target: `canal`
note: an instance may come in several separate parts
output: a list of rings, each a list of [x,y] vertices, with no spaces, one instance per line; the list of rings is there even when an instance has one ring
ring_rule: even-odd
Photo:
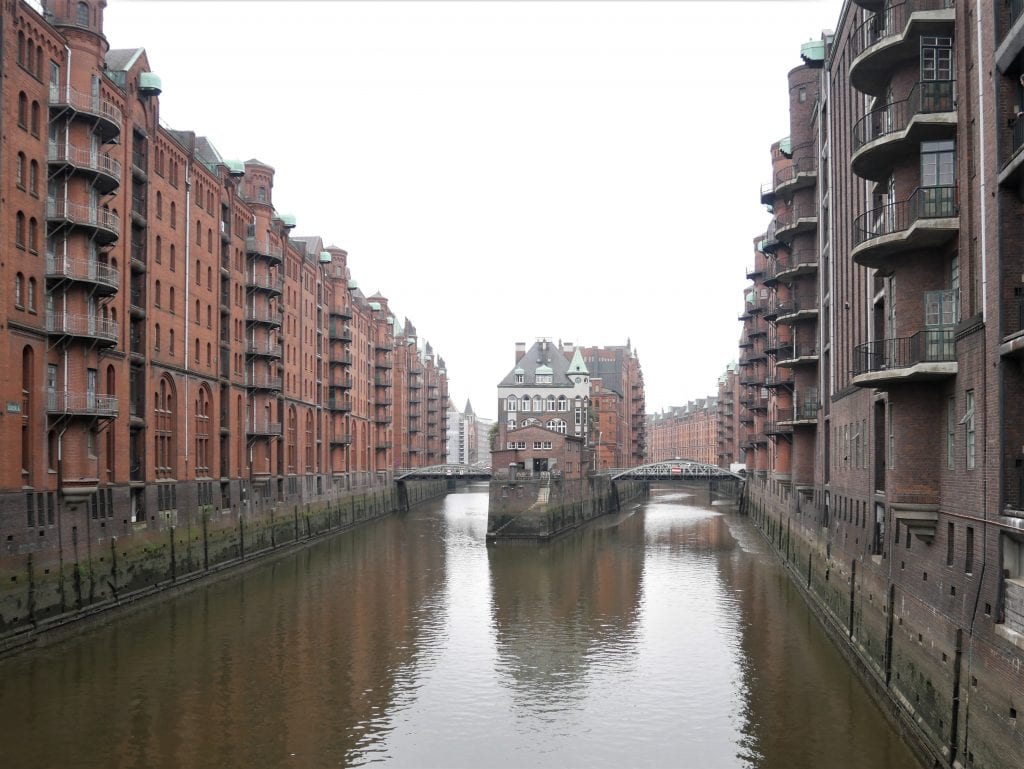
[[[550,544],[485,546],[487,486],[476,486],[406,513],[384,518],[183,596],[138,611],[59,643],[0,662],[0,763],[7,769],[38,767],[330,767],[374,764],[417,767],[624,766],[911,768],[916,763],[811,615],[750,522],[672,488],[659,491],[633,511],[599,520]]]

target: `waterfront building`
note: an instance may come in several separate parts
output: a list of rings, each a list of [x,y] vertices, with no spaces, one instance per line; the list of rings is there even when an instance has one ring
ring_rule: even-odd
[[[296,220],[274,205],[274,168],[255,158],[243,163],[223,159],[208,138],[167,128],[160,115],[160,83],[143,48],[110,49],[103,32],[104,0],[73,3],[44,2],[42,15],[24,2],[5,3],[1,13],[4,89],[0,109],[6,159],[0,215],[9,234],[0,274],[6,297],[2,434],[20,457],[0,471],[0,523],[8,554],[56,550],[57,543],[134,535],[175,525],[181,515],[199,509],[229,516],[269,511],[278,505],[328,501],[343,490],[384,480],[396,466],[444,460],[444,419],[435,405],[448,397],[444,362],[428,350],[408,354],[409,333],[398,334],[384,297],[365,297],[352,279],[345,250],[296,234]],[[418,419],[427,425],[424,438],[412,438],[413,376],[422,377],[430,393]],[[393,387],[394,346],[399,343],[409,379]],[[394,424],[396,390],[400,390],[401,423]]]
[[[598,468],[624,468],[643,464],[646,448],[645,390],[642,370],[637,353],[628,340],[626,345],[581,347],[582,357],[590,373],[592,387],[591,410],[594,426],[593,441],[596,453],[595,462]]]
[[[719,377],[717,398],[718,408],[716,421],[717,441],[717,464],[721,467],[728,469],[738,468],[743,462],[743,453],[740,447],[740,410],[739,406],[740,396],[740,389],[737,363],[733,362],[728,365],[724,373]]]
[[[495,424],[493,420],[481,418],[474,412],[471,402],[467,400],[464,411],[459,412],[449,400],[448,407],[448,462],[462,464],[491,464],[491,431]]]
[[[684,406],[676,407],[647,416],[646,432],[650,446],[648,462],[660,462],[673,459],[687,459],[713,465],[718,463],[719,404],[716,395],[690,401]]]
[[[498,385],[498,433],[491,463],[497,469],[505,469],[513,465],[525,473],[558,472],[567,478],[582,477],[590,467],[593,452],[589,445],[590,404],[591,388],[590,374],[580,349],[569,343],[556,345],[549,338],[540,338],[527,351],[525,343],[516,342],[515,365]]]
[[[800,570],[810,596],[853,644],[869,678],[890,694],[911,735],[943,764],[997,767],[1022,749],[1016,711],[1024,695],[1024,452],[1024,307],[1022,234],[1024,20],[1019,4],[910,0],[889,4],[858,0],[844,4],[835,30],[801,48],[802,64],[788,73],[790,135],[771,145],[772,178],[759,193],[773,215],[765,232],[757,237],[741,317],[740,400],[750,508]]]

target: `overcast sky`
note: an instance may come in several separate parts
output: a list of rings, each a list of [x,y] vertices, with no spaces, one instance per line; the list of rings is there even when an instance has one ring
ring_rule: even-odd
[[[349,251],[352,274],[367,295],[379,290],[446,361],[452,399],[460,410],[470,398],[478,415],[496,416],[496,384],[514,366],[514,343],[544,336],[589,345],[634,344],[644,372],[649,413],[716,392],[718,376],[736,355],[745,266],[753,262],[752,240],[769,222],[757,193],[770,174],[769,144],[789,133],[786,73],[800,63],[799,46],[836,24],[841,0],[722,2],[609,0],[535,1],[153,2],[149,0],[108,0],[104,27],[112,48],[144,47],[162,83],[161,114],[166,125],[207,135],[226,159],[258,158],[275,167],[275,209],[297,216],[296,235],[316,235]]]

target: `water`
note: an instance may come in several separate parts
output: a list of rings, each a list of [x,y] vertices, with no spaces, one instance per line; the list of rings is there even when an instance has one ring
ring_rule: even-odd
[[[423,767],[624,766],[909,768],[917,765],[809,613],[754,528],[722,508],[704,506],[677,490],[665,490],[631,512],[600,520],[547,545],[484,546],[487,498],[485,485],[362,527],[253,570],[35,652],[0,661],[0,767],[40,767],[328,767],[376,764]]]

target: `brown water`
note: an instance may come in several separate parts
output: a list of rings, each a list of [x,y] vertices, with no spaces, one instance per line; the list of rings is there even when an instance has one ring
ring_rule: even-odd
[[[413,767],[566,766],[599,767],[850,767],[908,769],[916,764],[809,613],[749,521],[667,489],[631,513],[603,519],[546,546],[485,546],[487,487],[476,488],[331,538],[303,551],[44,649],[0,662],[0,768],[147,767],[334,767],[376,763]]]

